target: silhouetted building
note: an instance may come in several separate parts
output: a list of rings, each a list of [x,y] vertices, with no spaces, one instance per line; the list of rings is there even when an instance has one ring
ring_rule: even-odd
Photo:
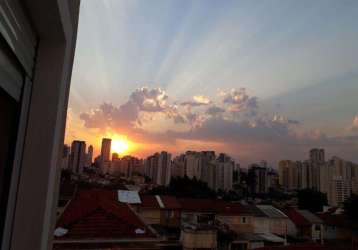
[[[82,174],[86,161],[86,144],[84,141],[80,141],[76,140],[72,142],[71,149],[70,164],[70,168],[73,173]]]

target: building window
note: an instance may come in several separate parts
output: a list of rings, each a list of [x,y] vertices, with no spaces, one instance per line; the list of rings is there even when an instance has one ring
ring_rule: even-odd
[[[242,217],[241,219],[241,223],[244,224],[248,223],[247,222],[247,218],[246,217]]]

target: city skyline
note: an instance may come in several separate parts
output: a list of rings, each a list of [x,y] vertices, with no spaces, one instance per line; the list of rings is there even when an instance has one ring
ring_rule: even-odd
[[[94,151],[97,155],[102,137],[117,138],[129,144],[128,153],[143,157],[157,151],[165,150],[174,154],[188,150],[214,150],[218,152],[226,152],[240,162],[248,163],[266,159],[272,164],[282,159],[302,159],[308,149],[315,147],[325,147],[330,156],[339,155],[351,161],[358,161],[358,101],[356,95],[358,76],[358,47],[354,42],[358,39],[357,22],[354,12],[357,2],[347,0],[343,5],[333,1],[252,3],[235,1],[227,1],[220,5],[186,1],[180,3],[159,1],[154,4],[132,1],[89,1],[82,4],[67,124],[66,143],[82,138],[95,147]],[[282,23],[281,17],[289,19]]]

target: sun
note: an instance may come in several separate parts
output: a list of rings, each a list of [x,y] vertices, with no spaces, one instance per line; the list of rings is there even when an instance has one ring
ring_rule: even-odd
[[[117,153],[121,155],[126,154],[130,149],[130,142],[126,139],[128,138],[123,137],[119,137],[115,136],[117,137],[112,137],[111,149],[112,153]]]

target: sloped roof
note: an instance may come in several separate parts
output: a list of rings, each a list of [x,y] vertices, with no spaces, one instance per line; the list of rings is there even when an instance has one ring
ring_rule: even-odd
[[[317,216],[327,225],[339,227],[344,228],[352,228],[353,224],[349,220],[344,214],[335,214],[328,212],[326,213],[318,214]]]
[[[312,224],[321,224],[324,222],[321,219],[314,214],[307,210],[298,210],[299,213],[307,219],[305,220],[307,220]]]
[[[313,225],[300,213],[299,213],[297,209],[294,208],[284,209],[283,211],[294,224],[299,227],[304,227]]]
[[[239,203],[232,203],[220,200],[208,199],[181,198],[178,198],[179,203],[181,204],[182,210],[187,211],[199,212],[206,213],[216,213],[224,215],[229,215],[248,214],[252,214],[252,213],[248,208],[243,205]]]
[[[135,213],[127,204],[121,203],[116,200],[117,196],[115,191],[99,189],[92,189],[79,191],[77,195],[71,201],[64,212],[59,219],[55,228],[63,228],[69,230],[66,234],[60,237],[54,237],[58,240],[63,239],[116,239],[139,238],[157,238],[154,233]]]
[[[167,209],[181,209],[181,205],[175,196],[170,196],[163,195],[159,196],[166,210]]]
[[[179,203],[181,204],[182,210],[187,211],[199,212],[208,213],[213,213],[216,211],[214,206],[215,200],[207,199],[184,198],[183,198],[178,198]]]
[[[160,209],[159,203],[154,195],[140,195],[141,200],[141,204],[138,204],[142,207],[147,208]]]
[[[283,213],[283,212],[276,208],[270,205],[257,205],[256,207],[264,213],[267,217],[274,218],[279,218],[283,219],[288,217]]]

